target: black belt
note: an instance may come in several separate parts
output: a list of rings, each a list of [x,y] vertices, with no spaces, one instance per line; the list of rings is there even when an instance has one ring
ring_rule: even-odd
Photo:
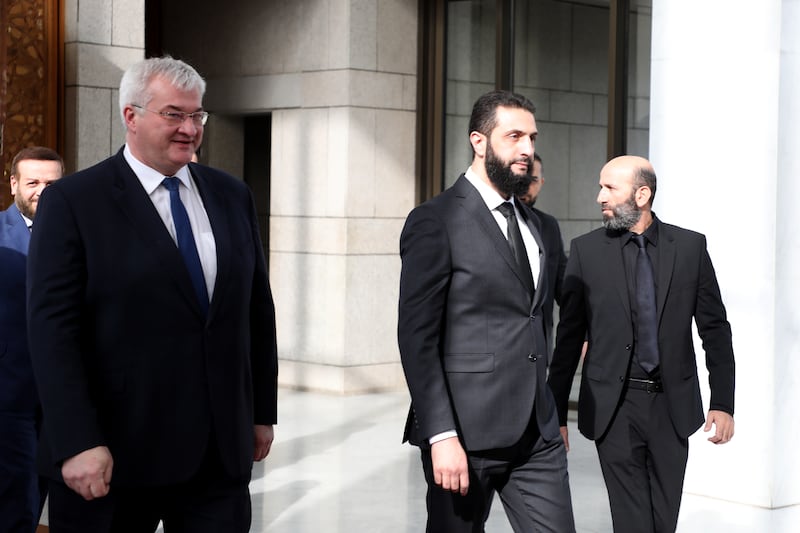
[[[649,393],[658,393],[663,392],[663,386],[661,380],[654,380],[634,378],[628,378],[628,387],[634,389],[641,390],[645,391]]]

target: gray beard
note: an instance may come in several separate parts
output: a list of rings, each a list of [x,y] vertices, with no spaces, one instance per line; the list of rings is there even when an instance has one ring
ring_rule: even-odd
[[[636,224],[641,219],[641,212],[633,201],[629,201],[613,209],[613,216],[604,216],[603,221],[603,225],[606,229],[614,231],[624,230],[628,230]]]

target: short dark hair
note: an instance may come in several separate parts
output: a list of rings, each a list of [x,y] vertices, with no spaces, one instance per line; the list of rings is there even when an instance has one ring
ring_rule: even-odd
[[[496,126],[496,108],[503,107],[524,109],[534,115],[536,110],[535,106],[527,97],[505,90],[496,90],[487,93],[478,98],[473,107],[472,114],[469,123],[468,135],[475,131],[484,135],[489,136],[491,132]]]
[[[57,161],[61,167],[61,173],[64,174],[64,163],[62,157],[55,151],[49,148],[41,146],[30,146],[19,151],[13,159],[11,168],[10,175],[17,176],[19,162],[26,160]]]
[[[543,162],[541,157],[538,152],[534,152],[533,159],[535,161],[539,162],[543,170]]]
[[[646,166],[639,166],[634,173],[633,180],[633,187],[635,191],[641,187],[646,186],[651,190],[650,205],[652,205],[656,192],[657,182],[656,173]]]

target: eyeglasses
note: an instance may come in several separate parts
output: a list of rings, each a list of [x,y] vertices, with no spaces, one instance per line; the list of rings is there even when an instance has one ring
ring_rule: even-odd
[[[195,126],[204,126],[207,122],[209,115],[209,113],[205,111],[197,111],[192,113],[188,113],[177,111],[154,111],[137,104],[131,104],[131,106],[159,115],[172,125],[177,126],[183,124],[186,119],[190,118]]]

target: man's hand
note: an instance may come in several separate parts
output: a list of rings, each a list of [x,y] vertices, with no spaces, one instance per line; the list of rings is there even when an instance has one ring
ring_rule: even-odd
[[[569,452],[570,447],[569,444],[568,431],[568,427],[566,426],[560,426],[560,433],[565,446],[566,451]]]
[[[716,410],[709,410],[704,430],[706,432],[710,431],[712,424],[716,426],[716,430],[714,435],[707,439],[714,444],[724,444],[731,440],[734,434],[734,420],[732,416],[724,411]]]
[[[467,494],[469,486],[469,478],[467,457],[457,437],[452,437],[437,442],[431,445],[431,454],[435,483],[444,489],[459,493],[463,496]]]
[[[84,451],[64,461],[61,471],[65,484],[71,489],[82,496],[87,501],[106,496],[109,492],[113,466],[113,459],[109,449],[104,446],[98,446]]]
[[[269,454],[274,437],[274,430],[272,425],[255,425],[254,428],[255,442],[254,461],[261,461]]]

